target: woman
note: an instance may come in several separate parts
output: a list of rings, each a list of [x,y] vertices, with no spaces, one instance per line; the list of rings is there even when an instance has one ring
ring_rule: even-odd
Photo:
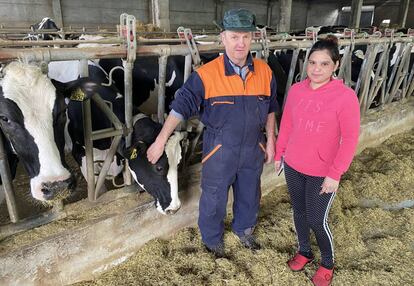
[[[333,78],[333,74],[338,67],[340,58],[337,38],[332,35],[318,41],[312,46],[307,67],[307,79],[292,86],[289,92],[281,123],[280,132],[276,144],[275,167],[277,172],[284,167],[287,185],[293,208],[294,222],[298,240],[298,250],[295,256],[288,261],[289,268],[294,271],[299,271],[314,258],[309,240],[310,230],[314,232],[321,254],[321,264],[312,278],[313,285],[330,285],[333,276],[334,260],[333,238],[327,222],[327,217],[338,188],[341,175],[348,169],[355,153],[359,133],[360,117],[358,100],[354,91],[343,84],[341,80]]]

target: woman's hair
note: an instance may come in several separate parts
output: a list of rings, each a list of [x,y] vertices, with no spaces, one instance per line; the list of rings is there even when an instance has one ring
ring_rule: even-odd
[[[318,51],[327,50],[330,56],[334,63],[338,62],[340,60],[340,56],[338,46],[338,38],[333,35],[328,35],[326,38],[319,40],[315,42],[310,51],[309,56],[315,51]]]

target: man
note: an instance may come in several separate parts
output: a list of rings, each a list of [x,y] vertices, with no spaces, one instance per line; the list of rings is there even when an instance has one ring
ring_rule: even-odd
[[[232,186],[234,199],[232,229],[245,247],[253,250],[261,249],[253,234],[257,220],[260,198],[260,178],[265,160],[269,164],[274,157],[275,135],[275,112],[277,108],[276,97],[276,82],[271,70],[264,61],[252,58],[250,51],[252,32],[256,30],[255,17],[250,11],[243,9],[233,9],[225,13],[222,25],[221,39],[225,49],[225,54],[201,67],[191,75],[181,89],[177,91],[176,98],[172,104],[172,110],[156,140],[147,151],[148,160],[154,164],[160,157],[168,138],[180,121],[195,115],[200,115],[200,120],[204,123],[202,171],[201,185],[202,191],[199,207],[199,218],[198,222],[203,242],[209,251],[220,257],[224,256],[223,236],[229,187]],[[267,142],[265,141],[264,130],[266,130]]]

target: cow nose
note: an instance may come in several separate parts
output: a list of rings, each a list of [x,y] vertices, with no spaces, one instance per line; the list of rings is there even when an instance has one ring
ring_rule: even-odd
[[[74,176],[72,176],[67,179],[62,181],[46,182],[42,184],[42,186],[41,190],[45,199],[47,200],[51,200],[63,192],[73,187],[75,181],[73,177]]]
[[[172,215],[176,213],[180,208],[174,210],[172,209],[170,209],[166,210],[166,214],[168,215]]]

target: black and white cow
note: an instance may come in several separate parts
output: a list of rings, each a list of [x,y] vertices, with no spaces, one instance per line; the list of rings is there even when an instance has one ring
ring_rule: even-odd
[[[169,138],[163,158],[154,165],[147,160],[146,149],[155,139],[161,129],[161,125],[153,121],[141,113],[134,117],[134,130],[132,136],[132,147],[126,157],[129,161],[129,168],[136,182],[146,191],[154,197],[158,211],[164,214],[171,214],[176,212],[181,205],[178,195],[178,182],[177,167],[181,158],[181,149],[180,142],[183,137],[183,133],[176,133]],[[72,152],[86,179],[86,162],[84,144],[82,109],[81,102],[73,98],[82,98],[88,94],[97,93],[110,105],[115,115],[124,123],[124,98],[114,86],[103,86],[89,78],[81,78],[72,82],[64,83],[53,81],[59,93],[72,100],[68,104],[68,131],[73,145]],[[111,143],[111,139],[102,139],[94,141],[94,170],[96,175],[101,170],[102,162],[107,154]],[[111,127],[110,122],[92,101],[91,105],[92,119],[92,130],[99,130]],[[116,177],[122,170],[124,166],[121,155],[117,153],[110,167],[108,174]]]
[[[42,33],[35,33],[42,30],[50,30],[59,31],[59,29],[53,19],[46,17],[39,22],[30,26],[30,27],[33,32],[34,33],[29,34],[26,38],[30,40],[52,40],[57,37],[53,35],[52,34]]]
[[[66,136],[66,149],[70,150],[75,160],[79,165],[83,175],[86,180],[86,163],[84,131],[82,112],[82,99],[87,97],[86,93],[97,93],[108,105],[121,122],[125,123],[124,110],[124,98],[114,87],[102,85],[93,81],[89,78],[79,78],[79,79],[64,83],[52,79],[52,81],[57,91],[61,96],[69,99],[67,106],[67,112],[68,122],[67,126],[68,136]],[[102,163],[108,154],[111,143],[110,137],[93,141],[94,165],[95,180],[102,167]],[[100,130],[112,127],[110,120],[101,113],[102,112],[92,100],[91,104],[92,130]],[[108,172],[109,176],[115,177],[122,172],[123,166],[120,161],[121,159],[118,153],[112,162]]]
[[[74,180],[66,165],[64,157],[64,128],[66,121],[66,105],[63,97],[56,94],[55,89],[50,80],[42,74],[40,68],[18,62],[12,62],[4,70],[5,74],[0,91],[0,127],[7,139],[7,143],[19,158],[30,178],[31,193],[33,198],[41,201],[45,201],[63,197],[63,194],[70,194],[66,191],[72,187]]]
[[[148,147],[154,142],[162,127],[162,125],[153,121],[148,117],[142,114],[139,114],[134,117],[134,127],[132,135],[132,140],[133,144],[127,153],[127,157],[129,160],[129,167],[132,175],[141,188],[148,192],[154,197],[156,205],[158,211],[164,214],[173,214],[180,208],[181,204],[178,195],[178,165],[181,159],[181,149],[180,142],[183,138],[183,134],[179,132],[175,132],[168,140],[163,154],[156,164],[153,164],[148,161],[146,154]]]
[[[134,63],[132,78],[132,83],[133,105],[144,109],[150,110],[148,113],[156,113],[156,109],[157,104],[151,103],[149,104],[155,109],[151,110],[148,105],[145,109],[141,107],[142,104],[152,98],[157,99],[157,95],[153,92],[158,86],[158,77],[159,73],[158,64],[158,57],[154,56],[148,57],[138,57]],[[185,58],[182,56],[169,56],[167,62],[165,97],[165,105],[167,110],[174,97],[175,93],[183,84],[184,80],[184,66]],[[108,74],[114,66],[122,66],[122,63],[120,59],[103,59],[99,61],[99,64]],[[115,70],[112,77],[115,85],[123,94],[124,90],[124,72],[121,70]],[[151,94],[155,95],[150,98]]]

